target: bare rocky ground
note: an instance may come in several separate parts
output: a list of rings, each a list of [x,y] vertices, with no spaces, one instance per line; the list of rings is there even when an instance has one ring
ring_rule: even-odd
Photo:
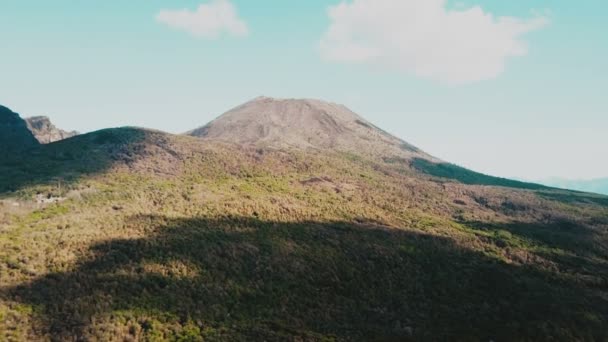
[[[78,135],[79,133],[75,131],[68,132],[58,128],[54,125],[52,123],[48,117],[44,116],[36,116],[27,118],[25,120],[29,129],[33,134],[40,144],[46,144],[58,141],[72,137]]]

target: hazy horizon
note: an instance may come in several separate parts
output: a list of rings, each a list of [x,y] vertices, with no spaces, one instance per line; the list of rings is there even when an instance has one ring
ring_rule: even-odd
[[[267,1],[268,7],[240,0],[229,0],[129,3],[111,1],[95,4],[79,4],[62,0],[51,3],[7,1],[0,6],[0,35],[5,43],[0,68],[4,81],[0,87],[0,103],[25,116],[47,115],[62,129],[86,132],[109,127],[131,125],[181,133],[203,125],[230,109],[260,95],[284,98],[315,98],[343,104],[380,127],[439,158],[486,174],[540,181],[548,178],[593,179],[608,177],[608,160],[600,157],[608,147],[608,106],[603,98],[603,89],[608,88],[608,45],[603,38],[603,2],[580,4],[564,1],[540,1],[533,4],[493,1],[328,1],[318,0],[301,3]],[[424,25],[411,20],[413,12],[425,15]],[[457,44],[459,37],[467,37],[467,45]],[[420,45],[420,36],[428,43]]]

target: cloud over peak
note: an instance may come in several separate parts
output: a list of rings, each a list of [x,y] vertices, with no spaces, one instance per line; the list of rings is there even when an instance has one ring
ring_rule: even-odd
[[[469,8],[448,9],[445,0],[352,0],[329,7],[328,14],[331,22],[320,43],[320,50],[323,58],[330,61],[358,63],[380,66],[413,74],[417,76],[451,84],[469,83],[494,78],[503,72],[508,58],[526,55],[528,50],[522,35],[541,28],[548,23],[547,19],[539,16],[528,19],[523,19],[512,17],[496,17],[477,6]]]
[[[247,24],[240,18],[234,5],[228,0],[211,0],[209,3],[201,4],[196,10],[192,11],[187,9],[171,10],[162,10],[156,15],[156,20],[174,29],[185,31],[199,38],[212,39],[217,39],[223,34],[228,34],[233,36],[242,37],[246,36],[250,33]]]

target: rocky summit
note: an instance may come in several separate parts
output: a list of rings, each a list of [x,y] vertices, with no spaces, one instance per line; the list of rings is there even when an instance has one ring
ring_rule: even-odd
[[[36,116],[34,117],[30,117],[25,119],[27,126],[34,135],[37,140],[42,144],[46,144],[58,141],[72,137],[79,134],[78,132],[74,131],[65,131],[56,127],[47,116]]]
[[[312,99],[278,99],[267,97],[259,97],[225,113],[206,125],[187,133],[193,136],[267,148],[297,148],[353,152],[370,156],[401,156],[409,158],[435,159],[417,148],[377,127],[343,105]]]

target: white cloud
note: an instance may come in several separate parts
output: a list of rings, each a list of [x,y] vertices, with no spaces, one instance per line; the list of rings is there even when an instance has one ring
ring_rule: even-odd
[[[161,10],[157,15],[156,20],[167,25],[172,28],[185,31],[197,37],[209,39],[217,39],[224,33],[240,37],[247,36],[249,32],[247,25],[238,15],[235,6],[228,0],[212,0],[208,3],[202,4],[196,10],[192,11],[187,9],[173,10]]]
[[[331,23],[320,42],[321,57],[331,61],[359,63],[388,67],[445,83],[454,84],[468,83],[497,77],[504,71],[506,60],[510,57],[523,56],[527,54],[527,45],[521,39],[525,33],[536,30],[546,25],[549,21],[540,15],[529,19],[523,19],[512,17],[496,17],[490,13],[485,12],[479,7],[448,9],[445,0],[352,0],[329,7],[328,12]]]

